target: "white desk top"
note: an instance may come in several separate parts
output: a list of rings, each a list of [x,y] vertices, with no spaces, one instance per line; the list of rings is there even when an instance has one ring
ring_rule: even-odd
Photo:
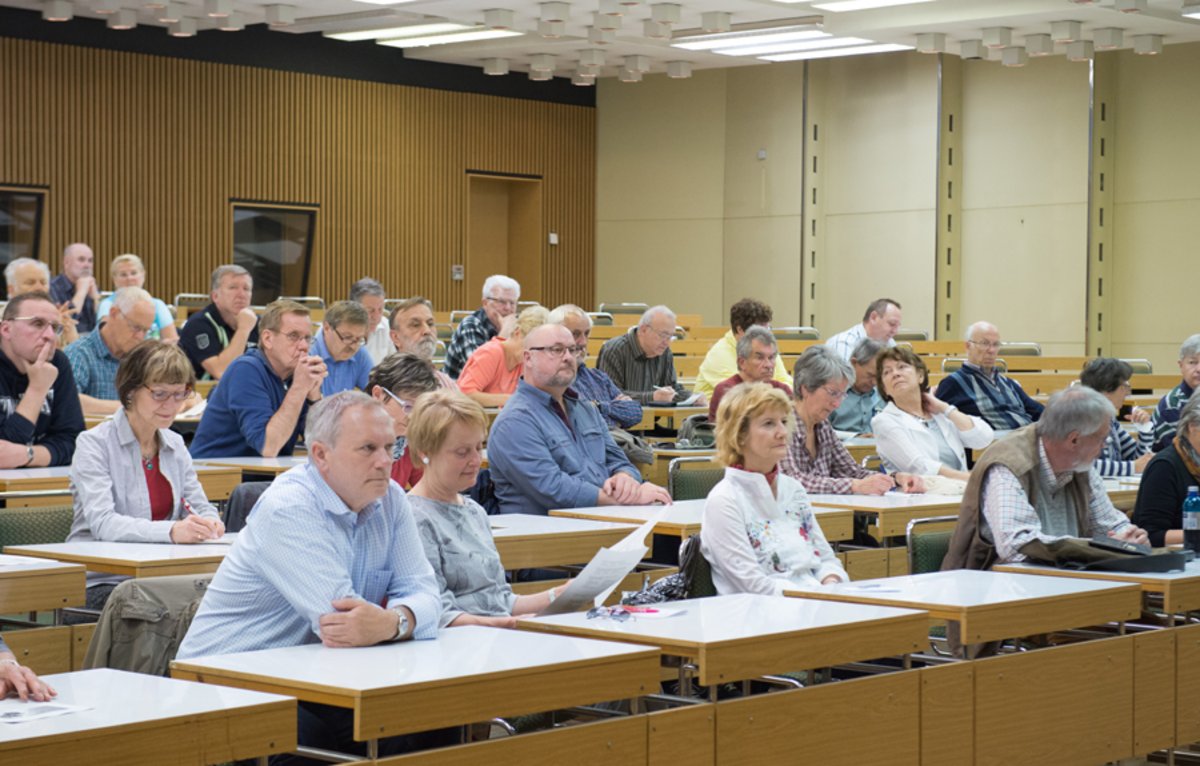
[[[89,710],[17,724],[0,724],[0,751],[7,745],[44,737],[69,737],[96,730],[170,720],[207,713],[287,701],[288,697],[208,684],[199,684],[156,676],[102,668],[45,676],[44,680],[58,692],[57,702],[90,706]]]
[[[898,606],[966,608],[990,606],[1137,587],[1131,584],[971,570],[953,570],[859,581],[826,586],[820,590],[846,597],[862,596],[874,603],[894,603]],[[788,593],[802,596],[815,592],[815,588],[789,588]]]
[[[598,633],[614,640],[660,640],[669,645],[697,646],[783,634],[820,631],[867,621],[909,616],[919,613],[915,610],[748,594],[738,594],[666,603],[656,606],[667,611],[679,610],[683,613],[670,617],[654,618],[635,615],[622,622],[604,617],[590,619],[582,612],[542,617],[523,618],[522,622],[556,625]]]
[[[62,562],[49,559],[44,559],[16,562],[11,560],[10,556],[0,554],[0,577],[9,576],[21,576],[52,573],[63,571],[73,571],[80,568],[78,564]]]
[[[662,523],[686,525],[697,525],[701,523],[705,503],[704,499],[678,501],[669,506],[657,505],[625,506],[606,506],[571,508],[551,511],[551,515],[564,514],[586,515],[591,518],[636,523],[642,523],[662,512]]]
[[[248,468],[290,469],[307,461],[307,456],[295,456],[273,457],[252,456],[248,457],[223,457],[206,458],[196,461],[196,465],[229,466]]]
[[[501,514],[487,517],[494,537],[499,538],[529,535],[548,535],[611,531],[621,531],[630,532],[635,529],[635,525],[572,518],[546,516],[535,514]]]
[[[16,469],[0,469],[0,481],[37,481],[57,479],[69,479],[70,466],[54,466],[52,467],[22,468]],[[208,466],[203,462],[194,463],[198,474],[225,466],[224,461],[209,461]],[[232,460],[263,460],[263,458],[233,458]]]
[[[57,559],[61,561],[77,561],[84,562],[96,559],[102,559],[139,564],[161,561],[185,561],[191,559],[204,559],[223,558],[231,546],[218,544],[180,545],[165,543],[144,543],[88,541],[44,544],[7,546],[4,552],[16,555],[38,555]]]
[[[963,496],[956,495],[912,494],[890,492],[883,495],[821,494],[809,494],[810,502],[815,506],[823,506],[872,511],[874,510],[926,508],[948,506],[959,507]]]
[[[360,694],[403,687],[412,688],[528,669],[544,669],[549,666],[629,656],[646,652],[646,648],[626,644],[477,626],[463,626],[440,630],[436,640],[405,642],[350,649],[334,649],[315,644],[176,661],[172,664],[200,672],[217,669],[263,679],[282,679],[289,685],[338,689]]]
[[[1065,570],[1046,565],[1021,562],[1001,565],[1005,570],[1019,570],[1023,573],[1051,576],[1092,578],[1143,583],[1152,582],[1178,582],[1192,580],[1200,580],[1200,560],[1194,560],[1185,564],[1185,569],[1167,572],[1132,572]]]

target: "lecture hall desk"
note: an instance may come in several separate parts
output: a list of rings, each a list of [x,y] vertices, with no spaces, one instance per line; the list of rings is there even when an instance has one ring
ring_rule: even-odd
[[[997,564],[992,571],[1020,574],[1083,579],[1093,581],[1136,583],[1146,595],[1156,595],[1162,598],[1162,611],[1171,616],[1174,624],[1180,624],[1188,612],[1200,610],[1200,559],[1187,563],[1184,569],[1168,572],[1139,572],[1083,571],[1030,563]]]
[[[54,561],[43,561],[36,564],[7,564],[0,555],[0,614],[9,614],[47,610],[56,610],[66,607],[84,605],[85,569],[81,565]]]
[[[206,574],[215,572],[230,547],[226,544],[177,545],[170,543],[133,543],[90,541],[71,542],[29,545],[6,546],[3,553],[41,558],[82,565],[91,571],[134,577]]]
[[[0,470],[0,492],[42,491],[47,490],[61,491],[65,494],[69,487],[69,466],[48,467]],[[214,501],[227,500],[233,490],[241,481],[241,471],[221,466],[203,466],[197,463],[196,468],[198,478],[209,500]],[[14,498],[4,501],[10,507],[24,507],[34,505],[59,505],[69,501],[62,498],[50,497],[46,498]]]

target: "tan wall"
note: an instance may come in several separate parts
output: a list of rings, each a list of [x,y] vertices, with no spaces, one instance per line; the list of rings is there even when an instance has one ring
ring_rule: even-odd
[[[101,274],[110,258],[125,251],[141,254],[148,265],[148,289],[168,301],[178,292],[206,292],[210,270],[232,256],[232,198],[319,205],[309,293],[342,299],[351,282],[367,273],[381,280],[393,295],[425,294],[441,309],[477,306],[478,296],[450,278],[452,264],[463,263],[468,170],[542,176],[544,227],[559,234],[560,245],[545,247],[541,295],[522,295],[550,302],[590,303],[594,294],[595,113],[593,109],[0,38],[0,183],[42,185],[49,187],[42,256],[57,271],[62,247],[79,239],[93,244]]]

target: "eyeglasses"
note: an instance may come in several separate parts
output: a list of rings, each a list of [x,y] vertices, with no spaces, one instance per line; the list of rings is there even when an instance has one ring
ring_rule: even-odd
[[[354,336],[348,337],[344,335],[336,328],[331,328],[342,343],[352,347],[360,346],[366,342],[366,337],[358,337]]]
[[[290,343],[294,344],[302,342],[306,345],[310,344],[314,337],[310,334],[303,334],[296,332],[290,332],[282,335]]]
[[[503,298],[488,297],[487,300],[502,307],[510,307],[515,308],[517,304],[516,300],[501,299]]]
[[[602,618],[608,618],[619,622],[623,622],[628,620],[632,617],[632,613],[619,605],[610,607],[606,606],[597,606],[587,612],[585,616],[589,619]]]
[[[551,346],[529,347],[528,351],[539,351],[547,354],[553,357],[561,357],[570,354],[574,354],[577,348],[576,346],[570,346],[559,344]]]
[[[666,341],[672,339],[674,336],[674,331],[662,331],[656,330],[651,327],[646,327],[650,332],[661,340]]]
[[[177,402],[183,402],[193,394],[192,389],[187,389],[181,392],[172,392],[164,390],[158,390],[152,389],[148,386],[144,386],[150,393],[151,398],[158,403],[162,403],[172,399]]]
[[[405,414],[406,415],[411,414],[414,407],[414,402],[401,399],[389,390],[381,386],[380,389],[386,394],[393,399]]]
[[[846,390],[839,391],[824,385],[823,389],[828,396],[835,400],[840,400],[845,398],[847,394]]]
[[[135,334],[143,335],[149,333],[152,328],[140,324],[132,320],[129,315],[125,311],[118,309],[119,312],[130,329]]]
[[[966,342],[987,350],[998,350],[1001,346],[1000,342],[981,341],[969,340]]]
[[[6,321],[22,321],[27,323],[38,333],[44,332],[47,328],[51,328],[56,336],[61,336],[64,331],[64,325],[60,323],[50,321],[40,317],[24,316],[20,317],[13,317]]]

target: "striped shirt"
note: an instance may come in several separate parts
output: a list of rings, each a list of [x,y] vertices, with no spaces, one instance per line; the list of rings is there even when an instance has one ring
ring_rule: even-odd
[[[1155,452],[1161,451],[1173,440],[1177,429],[1176,425],[1180,416],[1180,412],[1194,391],[1184,380],[1160,400],[1152,417],[1153,433],[1153,448]]]
[[[658,387],[671,387],[677,391],[673,401],[679,401],[687,397],[685,389],[678,383],[672,353],[669,348],[657,357],[648,357],[642,349],[636,337],[637,327],[633,327],[625,334],[606,341],[601,348],[597,362],[597,368],[608,375],[616,386],[624,393],[642,404],[654,404],[653,391]]]
[[[823,420],[814,427],[816,447],[816,456],[811,455],[806,446],[806,427],[803,421],[797,418],[797,425],[788,447],[787,455],[780,463],[781,472],[798,480],[810,494],[851,494],[854,480],[869,477],[872,472],[858,465],[837,436],[833,427],[828,420]]]
[[[1137,459],[1148,453],[1153,436],[1152,431],[1139,432],[1136,440],[1124,429],[1118,420],[1114,418],[1110,425],[1110,430],[1103,447],[1093,467],[1101,477],[1118,477],[1135,475],[1134,464]]]
[[[1017,382],[1005,376],[994,367],[990,375],[976,365],[964,363],[961,368],[944,378],[935,390],[937,398],[956,407],[965,414],[981,417],[996,430],[1014,430],[1036,421],[1044,409],[1043,405],[1029,397]]]
[[[498,334],[498,329],[491,321],[482,307],[460,321],[447,347],[443,368],[446,374],[453,378],[458,378],[470,355],[479,347]]]
[[[607,375],[600,371],[591,369],[582,364],[578,368],[576,379],[570,388],[578,394],[580,399],[593,403],[610,427],[629,428],[639,423],[642,418],[642,407],[640,403],[631,399],[616,399],[622,393]]]
[[[384,497],[355,514],[328,485],[312,463],[304,463],[279,476],[257,502],[246,524],[213,578],[177,656],[183,659],[320,642],[320,616],[335,611],[330,602],[340,598],[357,598],[391,609],[403,604],[415,616],[414,639],[435,638],[441,612],[440,593],[403,491],[392,481]]]

